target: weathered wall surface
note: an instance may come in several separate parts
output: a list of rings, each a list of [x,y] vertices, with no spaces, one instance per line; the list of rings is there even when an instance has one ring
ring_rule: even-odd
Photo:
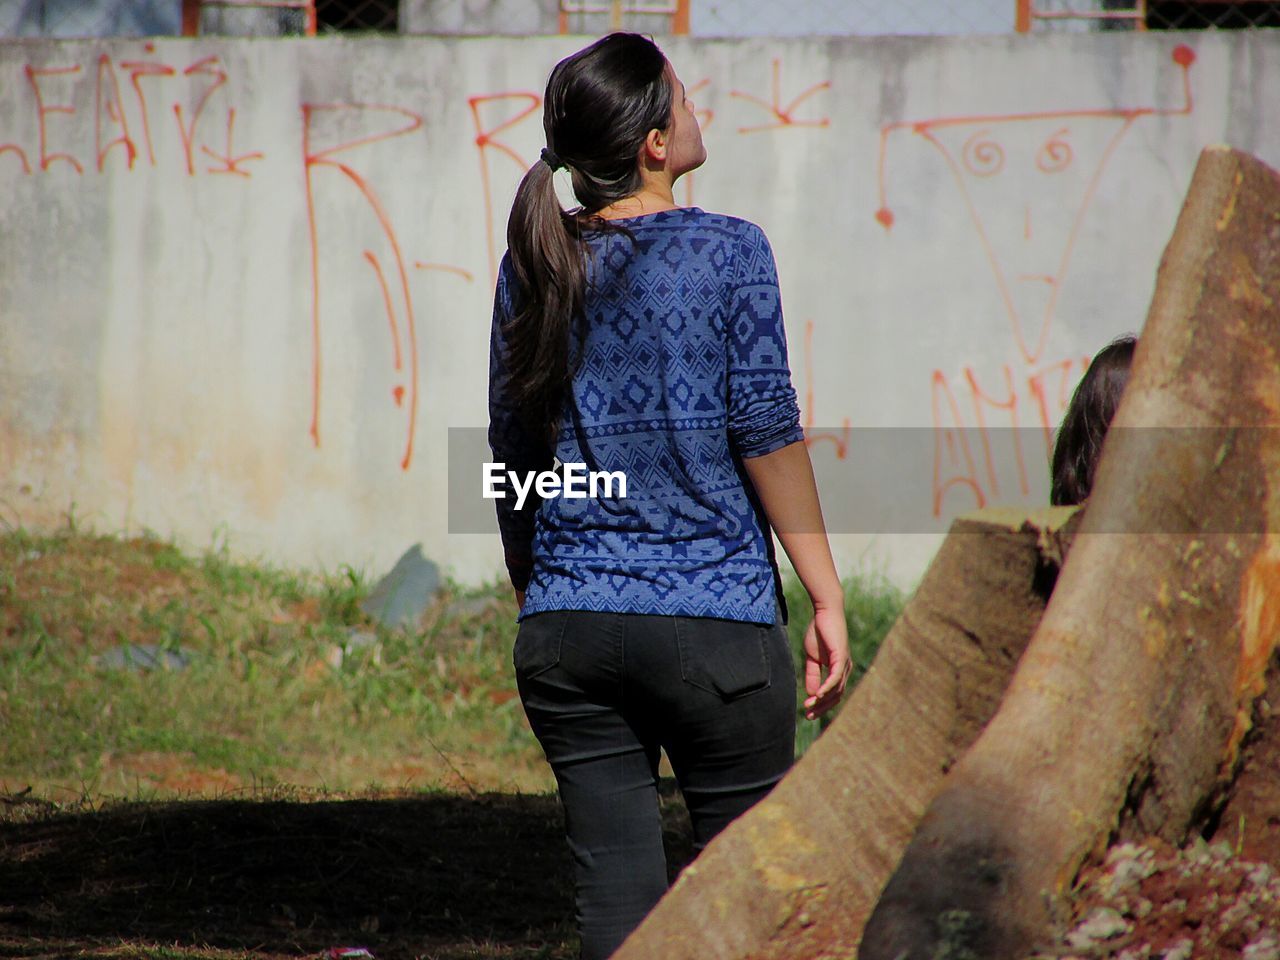
[[[200,546],[223,534],[237,551],[310,566],[352,563],[380,571],[414,541],[466,579],[497,573],[500,553],[492,536],[449,535],[446,472],[448,427],[483,427],[490,296],[514,185],[542,144],[539,96],[550,67],[581,39],[412,39],[53,42],[0,43],[0,513],[8,523],[56,524],[70,507],[103,529],[146,527]],[[924,568],[917,539],[889,534],[938,530],[958,512],[1002,500],[1044,501],[1047,441],[1087,357],[1114,335],[1142,326],[1154,275],[1201,146],[1221,140],[1280,165],[1280,36],[1251,34],[776,41],[666,41],[702,117],[711,160],[678,188],[677,200],[749,217],[766,227],[778,255],[795,377],[825,498],[851,559],[872,545],[905,578]]]

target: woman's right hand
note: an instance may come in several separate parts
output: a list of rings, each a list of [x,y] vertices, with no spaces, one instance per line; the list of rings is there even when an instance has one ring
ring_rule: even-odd
[[[848,646],[847,623],[842,606],[820,606],[815,604],[814,616],[804,637],[805,663],[805,688],[808,695],[803,704],[806,718],[812,720],[823,715],[840,702],[852,669]]]

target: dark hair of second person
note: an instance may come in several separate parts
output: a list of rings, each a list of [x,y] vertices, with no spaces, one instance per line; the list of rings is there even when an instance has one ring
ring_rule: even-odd
[[[1075,391],[1059,428],[1052,458],[1050,500],[1053,505],[1073,505],[1081,503],[1089,496],[1105,437],[1128,381],[1136,340],[1132,335],[1118,337],[1094,357]]]

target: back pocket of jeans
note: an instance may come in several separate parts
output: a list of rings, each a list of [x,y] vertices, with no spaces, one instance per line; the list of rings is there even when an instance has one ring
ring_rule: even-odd
[[[767,688],[771,682],[768,645],[769,627],[760,624],[709,618],[676,617],[676,634],[682,676],[685,682],[730,701]]]
[[[556,666],[560,662],[562,640],[568,617],[568,611],[552,611],[530,615],[521,621],[513,649],[513,664],[518,678],[532,678]]]

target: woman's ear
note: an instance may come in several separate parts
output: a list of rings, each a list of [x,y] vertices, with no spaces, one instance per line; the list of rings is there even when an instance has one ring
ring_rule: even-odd
[[[645,139],[642,149],[642,160],[651,162],[659,166],[666,162],[667,154],[667,136],[664,131],[654,128],[649,131]]]

